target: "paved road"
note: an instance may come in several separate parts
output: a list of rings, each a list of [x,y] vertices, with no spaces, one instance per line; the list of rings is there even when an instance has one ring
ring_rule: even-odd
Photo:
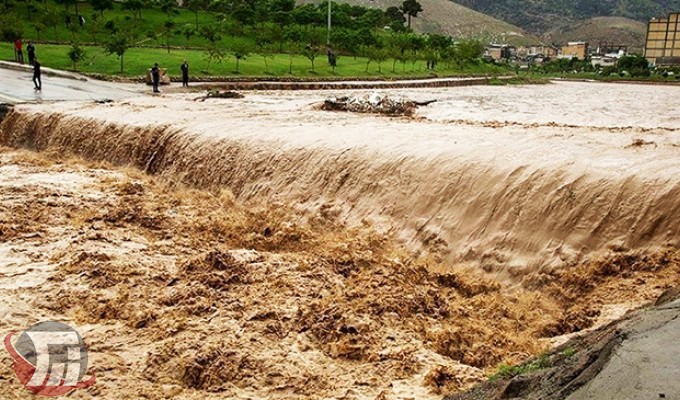
[[[615,352],[605,367],[594,379],[567,398],[567,400],[633,400],[680,399],[680,299],[666,305],[642,311],[639,316],[632,320],[629,327],[624,326],[623,330],[627,338]]]
[[[106,99],[119,100],[125,98],[134,97],[148,90],[144,85],[113,83],[89,79],[85,81],[60,77],[42,75],[42,81],[43,90],[39,92],[35,91],[32,81],[32,71],[17,71],[2,68],[0,72],[0,103],[13,103],[70,100],[80,101],[89,100],[102,100]]]

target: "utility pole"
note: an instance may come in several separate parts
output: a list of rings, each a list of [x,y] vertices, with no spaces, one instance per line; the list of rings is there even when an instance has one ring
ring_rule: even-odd
[[[331,46],[330,45],[331,41],[331,15],[332,5],[331,0],[328,0],[328,6],[327,25],[327,45]]]

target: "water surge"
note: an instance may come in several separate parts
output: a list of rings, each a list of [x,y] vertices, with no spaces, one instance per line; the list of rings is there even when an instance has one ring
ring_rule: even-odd
[[[674,176],[639,176],[629,172],[617,174],[563,167],[527,160],[521,164],[472,158],[423,157],[395,154],[364,147],[348,148],[284,146],[274,141],[200,135],[184,127],[166,124],[137,125],[59,113],[31,112],[30,108],[18,107],[7,114],[0,125],[0,145],[39,150],[50,149],[117,164],[131,164],[149,173],[194,187],[210,189],[228,188],[241,200],[293,203],[303,210],[325,207],[335,210],[351,221],[372,220],[384,229],[394,232],[414,249],[429,251],[452,264],[480,265],[490,271],[575,265],[590,253],[608,249],[634,249],[660,246],[678,238],[680,227],[680,185]]]

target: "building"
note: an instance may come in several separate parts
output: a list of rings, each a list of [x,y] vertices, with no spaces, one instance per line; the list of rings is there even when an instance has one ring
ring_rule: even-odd
[[[590,58],[592,66],[597,67],[608,67],[617,65],[619,59],[627,55],[628,49],[627,45],[615,45],[610,42],[599,42],[598,46],[595,49],[591,49]]]
[[[654,18],[649,22],[645,48],[645,58],[653,65],[680,65],[680,13],[670,13],[666,18]]]
[[[547,45],[531,45],[529,46],[522,46],[517,48],[517,57],[524,59],[532,59],[539,58],[548,59],[557,57],[558,53],[558,49],[556,47]]]
[[[569,59],[575,58],[579,60],[584,60],[588,58],[589,52],[589,46],[587,42],[569,42],[566,46],[562,46],[558,58]]]
[[[490,44],[485,48],[485,52],[483,56],[486,59],[497,61],[503,60],[507,60],[514,57],[516,53],[516,47],[511,45],[503,44]]]
[[[606,67],[613,66],[617,65],[619,59],[618,57],[602,56],[591,56],[591,65],[594,67]]]

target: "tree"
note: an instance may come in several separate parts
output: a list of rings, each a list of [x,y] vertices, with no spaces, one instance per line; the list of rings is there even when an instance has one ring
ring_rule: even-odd
[[[111,24],[108,23],[105,25],[111,33],[103,44],[104,50],[107,54],[115,54],[120,60],[120,73],[124,72],[124,56],[126,52],[132,45],[135,39],[135,35],[131,30],[125,29],[120,29],[116,23]]]
[[[289,49],[289,74],[292,74],[293,59],[301,46],[304,36],[301,28],[293,26],[289,26],[284,31],[284,35],[285,39],[293,45],[293,49]]]
[[[59,23],[63,18],[62,12],[56,8],[47,4],[44,9],[44,12],[42,13],[40,18],[41,22],[47,26],[52,27],[54,31],[56,41],[59,42],[58,27]]]
[[[209,0],[186,0],[184,3],[185,7],[191,11],[193,11],[195,16],[195,27],[197,31],[199,28],[198,12],[207,9],[209,5]]]
[[[461,42],[457,44],[456,49],[458,57],[461,63],[464,62],[468,62],[479,58],[483,55],[484,51],[484,47],[483,43],[477,40],[473,39],[468,39]]]
[[[144,7],[144,2],[141,0],[126,0],[121,4],[121,8],[126,11],[131,11],[133,18],[137,18],[141,21],[142,15],[141,11]]]
[[[309,44],[304,47],[303,51],[303,55],[311,62],[311,65],[312,71],[315,71],[315,60],[320,53],[320,49],[318,45],[313,44]]]
[[[184,27],[184,28],[181,32],[181,34],[185,37],[187,41],[187,45],[188,45],[190,40],[197,32],[194,28],[188,25]]]
[[[324,37],[323,33],[317,29],[313,29],[306,32],[304,38],[307,44],[305,46],[302,50],[302,54],[311,62],[312,71],[315,71],[315,60],[320,53],[321,55],[321,43],[323,43]]]
[[[163,28],[163,35],[165,36],[167,53],[169,54],[170,52],[170,38],[174,33],[175,23],[173,20],[169,19],[164,22]]]
[[[286,26],[290,24],[292,20],[292,14],[295,8],[295,0],[271,0],[269,3],[267,13],[269,20],[280,26]]]
[[[85,50],[79,46],[76,42],[73,42],[71,47],[68,53],[68,56],[71,61],[73,65],[73,69],[77,71],[77,66],[79,62],[85,59],[86,54]]]
[[[67,12],[68,12],[71,5],[75,5],[75,11],[78,16],[78,1],[76,0],[55,0],[56,3],[64,6]]]
[[[393,61],[392,68],[392,72],[395,73],[396,71],[396,66],[397,62],[401,62],[403,67],[408,59],[407,53],[404,48],[400,46],[400,42],[392,42],[390,47],[387,50],[389,54]]]
[[[206,49],[205,55],[206,54],[208,63],[206,68],[206,72],[209,73],[209,70],[211,61],[216,60],[221,63],[225,56],[225,53],[219,48],[217,44],[222,38],[219,30],[219,26],[214,24],[204,25],[199,31],[200,35],[208,41],[209,45]]]
[[[401,7],[401,11],[407,16],[407,26],[410,30],[411,26],[411,17],[417,17],[418,13],[423,11],[422,5],[416,0],[404,0]]]
[[[621,58],[618,62],[618,66],[619,70],[647,69],[648,69],[649,63],[645,57],[638,55],[633,55],[631,56],[625,56]]]
[[[23,25],[20,18],[15,14],[13,13],[9,13],[0,15],[0,40],[9,42],[13,42],[17,38],[22,37],[23,33]]]
[[[211,25],[206,25],[202,27],[199,31],[200,36],[209,41],[211,45],[215,45],[219,41],[222,39],[220,32],[219,27],[214,24],[209,24]]]
[[[236,68],[235,73],[238,74],[240,73],[240,61],[245,58],[249,55],[251,51],[251,47],[250,43],[244,40],[238,40],[233,43],[232,48],[232,53],[236,60]]]
[[[272,32],[264,28],[260,29],[256,39],[257,50],[258,54],[262,56],[265,64],[265,73],[269,72],[269,68],[268,63],[269,59],[273,59],[274,57],[273,41]]]
[[[126,35],[119,33],[109,36],[109,39],[105,42],[104,47],[106,54],[115,54],[119,58],[120,62],[120,73],[124,72],[124,55],[127,50],[130,46],[130,44]]]
[[[400,8],[395,6],[390,6],[385,11],[385,16],[387,23],[391,30],[397,32],[401,32],[405,30],[405,26],[406,20],[404,14]]]
[[[105,10],[112,10],[114,7],[113,0],[89,0],[93,10],[97,11],[101,14],[99,15],[103,16]]]
[[[214,59],[217,63],[221,64],[226,55],[224,51],[220,48],[214,44],[210,44],[206,49],[205,53],[207,57],[207,62],[206,73],[209,73],[210,64]]]
[[[101,18],[97,18],[99,19],[94,19],[86,26],[86,30],[92,35],[94,45],[98,45],[98,40],[97,38],[104,30],[105,21]]]
[[[389,53],[388,50],[383,47],[375,46],[377,47],[371,47],[370,49],[371,53],[373,53],[372,57],[378,65],[378,73],[382,73],[382,63],[389,57]]]

